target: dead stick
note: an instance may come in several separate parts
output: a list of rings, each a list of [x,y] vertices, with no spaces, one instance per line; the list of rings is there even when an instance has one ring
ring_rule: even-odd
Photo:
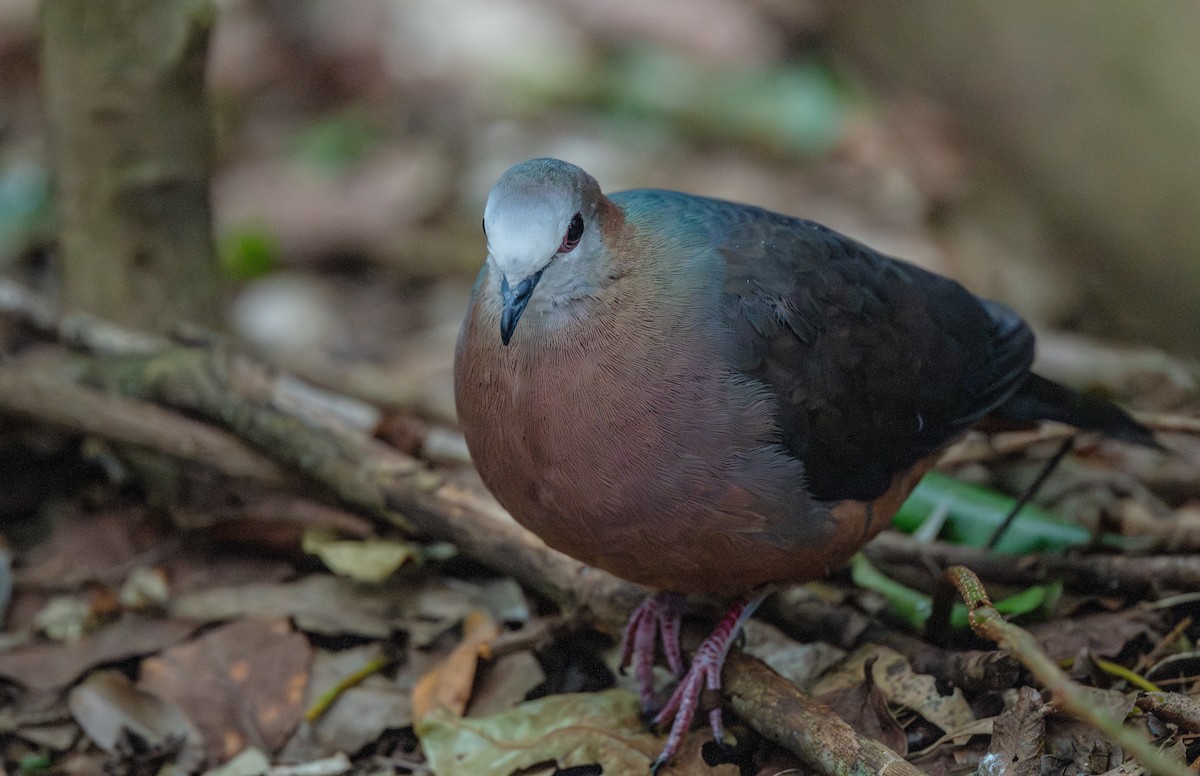
[[[248,447],[234,435],[154,405],[92,390],[69,381],[68,377],[35,368],[21,368],[8,365],[0,367],[0,411],[45,422],[66,430],[79,432],[164,453],[178,459],[203,464],[232,477],[253,479],[269,485],[280,486],[288,482],[289,476],[270,458]]]
[[[798,754],[806,764],[822,773],[846,776],[869,773],[887,776],[921,776],[922,772],[891,749],[876,741],[861,737],[829,707],[804,694],[757,659],[735,650],[729,655],[723,671],[723,691],[733,710],[745,719],[756,719],[754,726],[765,737]],[[773,710],[767,714],[762,713],[763,709]]]
[[[1006,621],[993,606],[980,580],[967,567],[953,566],[946,570],[945,577],[960,593],[968,607],[970,625],[977,634],[994,642],[1022,662],[1042,685],[1051,691],[1054,701],[1069,714],[1091,725],[1127,750],[1148,769],[1161,776],[1190,776],[1191,771],[1185,766],[1162,757],[1144,737],[1096,708],[1091,699],[1038,646],[1034,637],[1022,628]]]
[[[1055,580],[1063,582],[1067,587],[1096,593],[1110,592],[1131,597],[1148,595],[1161,590],[1200,590],[1200,556],[1192,555],[1131,556],[1127,555],[1031,555],[1019,556],[992,554],[979,549],[955,546],[940,542],[921,542],[899,533],[883,533],[864,549],[871,561],[884,565],[909,565],[927,568],[929,564],[943,568],[953,565],[967,566],[983,578],[997,582],[1025,585]]]

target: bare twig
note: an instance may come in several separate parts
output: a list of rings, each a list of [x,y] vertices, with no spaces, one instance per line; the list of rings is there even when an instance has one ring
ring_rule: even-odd
[[[1166,556],[1086,555],[995,555],[980,549],[950,545],[942,542],[919,543],[907,536],[896,533],[883,533],[863,550],[872,561],[881,565],[909,565],[924,569],[931,565],[941,568],[956,565],[968,566],[982,577],[997,582],[1027,585],[1056,580],[1071,588],[1093,592],[1110,591],[1126,596],[1152,595],[1161,590],[1191,590],[1200,588],[1200,557],[1192,555]]]
[[[1055,702],[1071,715],[1093,726],[1132,754],[1148,769],[1161,776],[1187,776],[1192,772],[1184,766],[1162,757],[1144,737],[1098,709],[1080,685],[1075,683],[1037,646],[1037,642],[1027,631],[1009,622],[993,607],[981,582],[971,571],[961,566],[953,566],[945,571],[947,580],[959,591],[968,607],[971,627],[980,636],[995,642],[1022,662],[1042,685],[1051,691]]]

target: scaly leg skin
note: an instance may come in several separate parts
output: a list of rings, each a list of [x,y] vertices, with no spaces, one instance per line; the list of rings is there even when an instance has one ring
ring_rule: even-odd
[[[668,665],[677,678],[685,673],[679,642],[680,626],[684,599],[675,593],[661,592],[646,598],[632,614],[624,630],[620,665],[622,669],[632,664],[638,684],[643,710],[649,712],[658,707],[654,690],[653,673],[656,642],[660,640]]]
[[[711,634],[701,645],[694,656],[690,669],[669,700],[653,721],[655,725],[663,725],[671,721],[671,727],[663,750],[651,768],[651,775],[655,773],[677,753],[704,690],[719,692],[722,667],[730,649],[745,623],[765,598],[765,591],[751,597],[743,597],[734,602]],[[717,743],[722,744],[724,732],[720,705],[709,711],[710,724]]]

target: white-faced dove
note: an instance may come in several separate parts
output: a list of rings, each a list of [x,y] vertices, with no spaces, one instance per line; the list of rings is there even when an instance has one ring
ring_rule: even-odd
[[[819,224],[750,206],[669,191],[633,190],[607,196],[584,169],[553,159],[535,159],[509,168],[491,191],[483,218],[488,250],[458,342],[455,367],[457,411],[473,459],[487,487],[516,519],[563,553],[660,592],[635,611],[626,630],[624,661],[632,660],[647,704],[653,699],[651,666],[659,636],[671,667],[683,674],[678,642],[680,594],[702,592],[740,596],[701,649],[656,722],[674,722],[659,765],[674,755],[704,689],[718,689],[724,655],[769,584],[811,581],[836,568],[884,527],[941,451],[984,417],[1025,423],[1045,418],[1154,446],[1152,433],[1110,402],[1083,396],[1030,372],[1035,338],[1025,322],[1006,306],[976,297],[954,281],[886,256]],[[709,717],[720,741],[720,708]]]

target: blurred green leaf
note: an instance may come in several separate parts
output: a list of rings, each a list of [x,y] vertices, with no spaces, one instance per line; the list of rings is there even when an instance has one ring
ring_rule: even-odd
[[[905,533],[912,533],[940,508],[946,509],[945,523],[939,538],[952,543],[975,547],[984,546],[1015,504],[1015,499],[932,471],[925,477],[905,502],[893,520],[893,527]],[[1089,544],[1092,538],[1088,530],[1076,524],[1062,520],[1032,505],[1026,505],[1010,526],[995,549],[999,553],[1020,554],[1052,552]],[[1120,537],[1107,535],[1100,538],[1103,546],[1120,546]]]
[[[851,577],[855,584],[865,589],[871,590],[883,596],[887,604],[885,613],[890,620],[906,624],[913,630],[921,630],[932,612],[932,598],[928,595],[908,587],[886,576],[873,566],[862,553],[858,553],[851,562]],[[1007,597],[995,603],[995,608],[1005,616],[1014,617],[1049,612],[1059,599],[1062,589],[1061,583],[1032,586],[1016,594]],[[956,603],[952,608],[950,623],[955,628],[961,630],[969,627],[967,610],[964,604]]]
[[[828,151],[841,137],[850,97],[837,83],[831,71],[817,60],[803,61],[776,68],[717,65],[655,47],[630,47],[614,58],[600,86],[593,89],[594,97],[608,103],[614,112],[638,115],[650,119],[665,115],[699,135],[761,144],[786,153],[812,157]]]
[[[31,753],[22,757],[18,764],[18,772],[24,776],[30,776],[45,773],[50,768],[51,760],[48,754],[42,753]]]
[[[292,157],[323,174],[334,176],[341,174],[363,160],[383,139],[383,131],[376,119],[360,108],[351,108],[321,117],[300,130],[294,136],[290,145]]]
[[[265,223],[249,222],[227,230],[220,238],[218,244],[219,257],[222,268],[228,277],[238,280],[251,280],[268,274],[276,269],[280,264],[282,249],[278,239]]]

